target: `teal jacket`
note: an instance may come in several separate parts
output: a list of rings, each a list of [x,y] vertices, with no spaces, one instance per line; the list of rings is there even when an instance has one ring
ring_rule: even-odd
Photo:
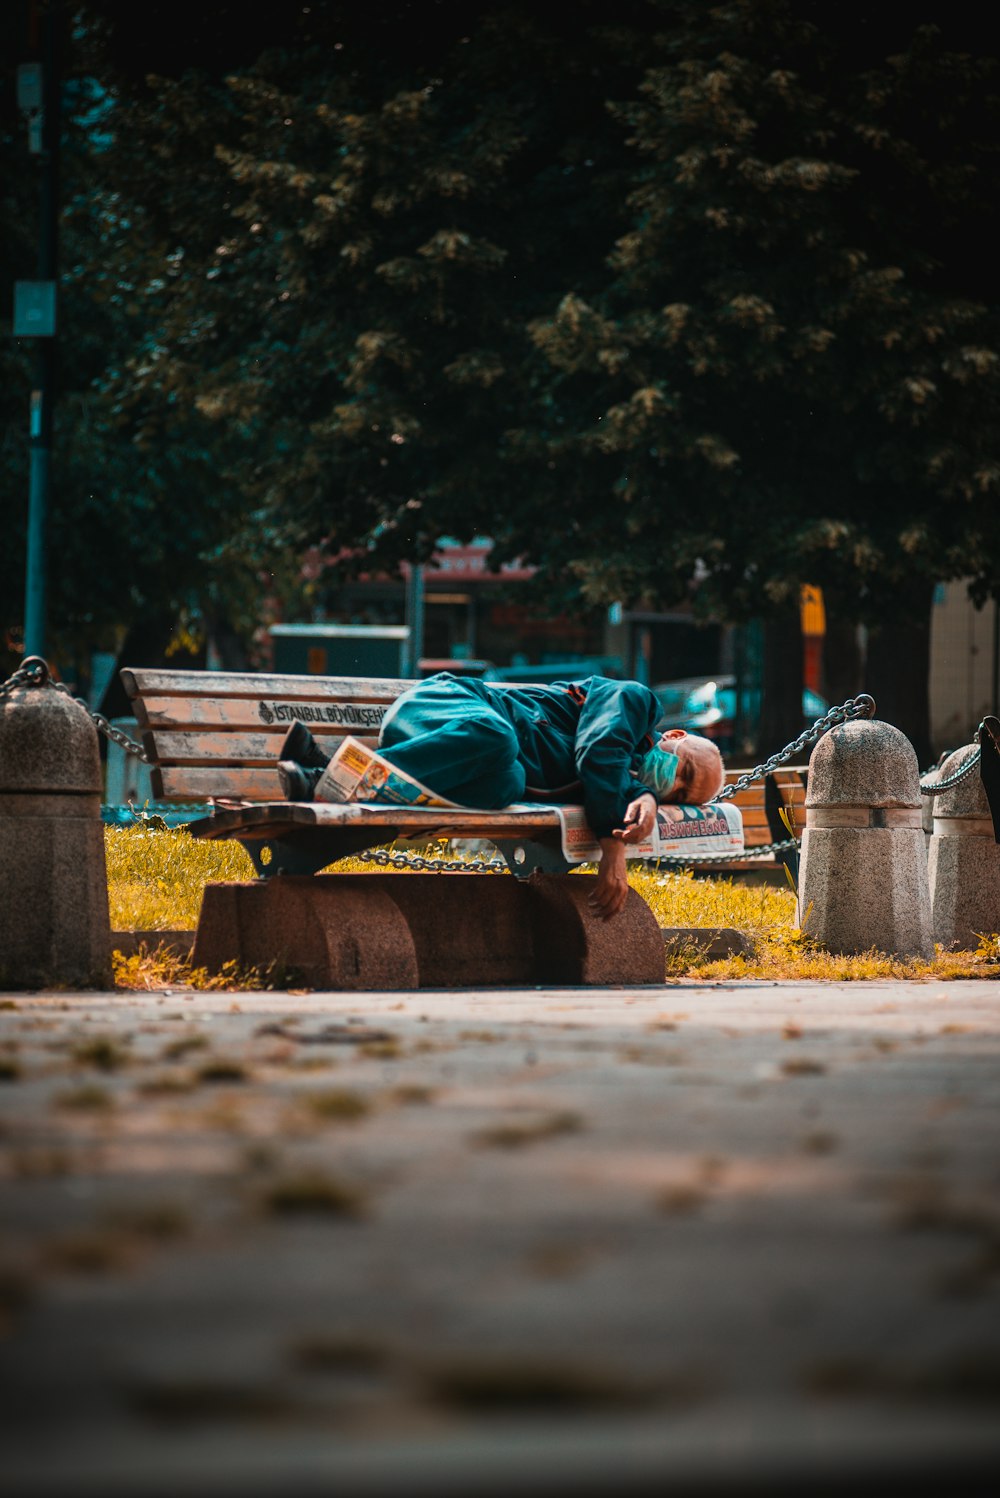
[[[655,793],[635,777],[643,757],[653,745],[659,706],[652,692],[640,683],[598,677],[541,685],[507,686],[441,673],[411,687],[394,705],[384,722],[381,743],[386,757],[429,786],[463,804],[498,807],[519,799],[583,803],[592,832],[603,838],[622,825],[626,808],[640,793]]]

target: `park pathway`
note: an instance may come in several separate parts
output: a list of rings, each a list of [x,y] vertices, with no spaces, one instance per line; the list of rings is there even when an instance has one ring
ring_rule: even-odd
[[[351,994],[188,992],[8,995],[0,1004],[0,1218],[0,1383],[4,1488],[9,1494],[438,1494],[845,1494],[865,1478],[890,1491],[976,1492],[1000,1457],[1000,987],[987,982],[679,983],[658,987]]]

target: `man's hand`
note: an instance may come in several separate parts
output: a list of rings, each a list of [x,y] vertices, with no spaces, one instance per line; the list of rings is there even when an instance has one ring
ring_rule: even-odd
[[[623,828],[614,830],[613,837],[624,843],[634,844],[640,842],[650,835],[655,825],[657,806],[655,798],[650,794],[644,793],[628,805],[625,815]]]
[[[628,886],[624,843],[617,833],[610,838],[601,838],[602,857],[599,864],[595,888],[589,898],[590,909],[603,920],[615,915],[623,908],[628,894]]]

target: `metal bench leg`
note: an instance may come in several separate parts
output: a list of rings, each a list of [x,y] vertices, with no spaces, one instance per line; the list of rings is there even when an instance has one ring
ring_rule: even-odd
[[[572,867],[562,853],[561,848],[537,842],[516,843],[504,841],[496,844],[511,873],[519,879],[525,879],[536,873],[564,874]]]
[[[268,879],[280,874],[305,875],[316,874],[331,861],[328,856],[319,856],[302,847],[297,847],[276,839],[269,841],[258,841],[240,840],[247,852],[259,878]]]
[[[397,834],[394,827],[362,827],[355,829],[339,829],[324,836],[311,835],[278,837],[266,839],[242,837],[238,839],[247,851],[258,877],[267,880],[279,874],[294,875],[312,875],[340,860],[384,842],[392,842]],[[315,833],[316,829],[309,828],[308,832]]]

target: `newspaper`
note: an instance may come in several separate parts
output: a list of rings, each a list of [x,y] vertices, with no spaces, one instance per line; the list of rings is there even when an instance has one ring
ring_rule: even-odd
[[[717,856],[722,860],[744,850],[744,839],[741,812],[729,801],[700,806],[664,805],[658,806],[656,823],[650,835],[640,842],[625,844],[628,859],[672,858],[699,855]],[[583,807],[558,805],[554,809],[559,813],[563,854],[570,863],[599,862],[602,849],[586,821]]]
[[[342,740],[315,787],[314,798],[317,802],[390,804],[405,806],[459,809],[456,803],[445,798],[391,764],[374,749],[351,735]]]

